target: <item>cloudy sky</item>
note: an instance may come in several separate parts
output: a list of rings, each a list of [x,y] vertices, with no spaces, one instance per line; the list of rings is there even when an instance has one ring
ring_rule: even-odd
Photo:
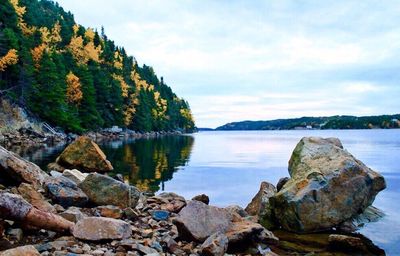
[[[280,118],[345,114],[362,115],[400,113],[400,1],[306,1],[296,0],[290,1],[188,0],[113,0],[56,0],[67,10],[73,13],[77,22],[87,27],[99,28],[103,25],[108,36],[137,58],[138,62],[153,66],[155,70],[178,95],[189,101],[198,127],[215,127],[232,121],[251,120],[266,120]]]

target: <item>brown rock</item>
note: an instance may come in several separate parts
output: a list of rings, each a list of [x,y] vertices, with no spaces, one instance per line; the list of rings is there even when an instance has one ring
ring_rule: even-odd
[[[174,193],[169,193],[163,192],[156,196],[148,199],[148,203],[153,202],[155,202],[160,205],[161,210],[166,210],[170,212],[177,213],[184,207],[186,206],[186,202],[185,198]]]
[[[202,202],[208,205],[210,200],[209,201],[209,197],[208,196],[204,194],[199,194],[201,195],[198,195],[192,198],[192,200],[194,200]]]
[[[73,234],[76,238],[86,240],[96,241],[108,239],[124,239],[128,238],[132,235],[132,231],[130,225],[122,220],[118,220],[110,218],[98,217],[89,217],[81,220],[74,226]]]
[[[10,177],[18,182],[24,182],[28,183],[32,185],[37,189],[41,187],[48,175],[36,165],[22,158],[18,155],[12,152],[8,151],[4,148],[0,146],[0,172],[4,172]]]
[[[32,185],[25,183],[20,183],[22,184],[18,187],[18,191],[21,196],[31,204],[35,207],[41,210],[48,212],[56,213],[56,211],[54,207],[48,202],[46,200],[41,193],[37,192]]]
[[[76,223],[80,220],[84,218],[85,216],[80,210],[79,208],[75,207],[69,207],[67,210],[61,213],[60,212],[60,216],[72,222]]]
[[[96,143],[89,138],[84,136],[78,138],[65,149],[57,159],[56,162],[62,166],[66,168],[73,168],[90,172],[107,172],[113,170],[111,163],[107,160],[105,155]]]
[[[36,249],[35,247],[31,245],[26,245],[28,246],[23,246],[11,249],[1,252],[0,251],[0,256],[40,256],[40,254]]]
[[[106,205],[108,206],[100,206],[96,208],[99,210],[101,216],[104,217],[112,218],[116,219],[120,219],[122,216],[123,211],[118,207],[116,206],[110,205]]]

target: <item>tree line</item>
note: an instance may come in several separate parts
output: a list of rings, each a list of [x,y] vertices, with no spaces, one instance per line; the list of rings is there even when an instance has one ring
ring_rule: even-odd
[[[164,81],[162,77],[158,77],[152,67],[145,65],[139,66],[135,58],[127,54],[125,48],[116,45],[105,33],[103,28],[99,31],[81,26],[75,22],[73,14],[66,12],[58,4],[48,0],[5,0],[0,2],[0,93],[27,107],[30,111],[46,121],[67,131],[82,132],[116,125],[139,131],[183,130],[189,132],[194,130],[195,126],[189,105],[186,101],[178,97]]]

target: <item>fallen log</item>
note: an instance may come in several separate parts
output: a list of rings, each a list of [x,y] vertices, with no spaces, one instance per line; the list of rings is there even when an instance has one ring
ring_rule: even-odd
[[[58,215],[40,210],[34,207],[20,196],[13,194],[4,192],[0,192],[0,218],[18,221],[21,221],[21,223],[40,228],[53,231],[60,232],[71,232],[74,225],[74,223],[67,220]]]

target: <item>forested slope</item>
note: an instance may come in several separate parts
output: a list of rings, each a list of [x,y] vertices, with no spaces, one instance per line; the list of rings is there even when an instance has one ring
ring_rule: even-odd
[[[56,3],[46,0],[1,0],[0,8],[0,96],[7,97],[25,106],[33,113],[52,124],[68,131],[79,132],[117,125],[139,131],[180,130],[190,131],[194,130],[194,123],[188,103],[174,94],[170,87],[165,84],[161,76],[160,80],[151,66],[138,66],[136,59],[128,55],[123,47],[116,46],[114,42],[106,36],[103,29],[99,32],[75,23],[73,14],[66,12]]]

